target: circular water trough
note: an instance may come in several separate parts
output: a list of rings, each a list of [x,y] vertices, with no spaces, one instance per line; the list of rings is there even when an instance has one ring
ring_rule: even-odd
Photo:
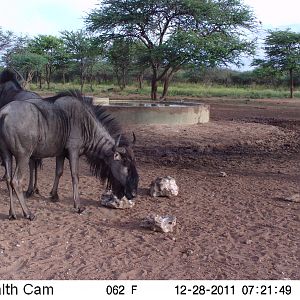
[[[209,122],[209,115],[210,109],[209,105],[198,103],[165,102],[150,103],[133,101],[131,102],[113,102],[111,100],[109,105],[104,105],[108,112],[111,114],[123,124],[197,124]]]

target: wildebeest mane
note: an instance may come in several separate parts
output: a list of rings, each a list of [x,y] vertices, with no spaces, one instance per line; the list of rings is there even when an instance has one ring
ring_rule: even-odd
[[[92,109],[95,116],[98,122],[101,123],[111,136],[116,142],[120,138],[119,142],[119,146],[123,146],[126,147],[130,145],[126,137],[122,132],[121,126],[117,120],[109,114],[103,106],[92,106],[89,104]],[[95,155],[91,156],[87,156],[87,160],[90,166],[90,169],[93,175],[103,180],[107,179],[109,186],[113,179],[114,179],[111,173],[110,169],[104,160],[99,159],[99,156]]]
[[[98,105],[94,105],[86,100],[82,94],[79,90],[68,90],[60,92],[54,96],[45,98],[43,99],[49,102],[54,103],[60,98],[65,97],[71,97],[76,99],[83,103],[85,107],[91,114],[108,132],[116,141],[121,134],[120,145],[127,146],[129,145],[128,141],[124,135],[122,135],[122,130],[120,125],[118,121],[112,116],[108,113],[104,106]]]
[[[124,134],[122,134],[122,129],[118,121],[112,116],[108,113],[104,106],[99,105],[95,105],[85,100],[84,96],[77,90],[70,90],[61,92],[54,96],[43,99],[49,102],[54,103],[61,97],[71,97],[76,99],[81,102],[84,107],[91,117],[95,119],[97,123],[101,124],[108,133],[116,142],[120,138],[119,142],[119,146],[123,146],[125,147],[129,146],[129,142]],[[93,175],[102,180],[108,180],[108,184],[112,182],[113,178],[109,167],[104,159],[100,159],[101,156],[100,153],[102,149],[97,147],[94,151],[85,154],[88,163],[91,171]]]
[[[118,121],[114,117],[110,115],[104,107],[100,105],[93,105],[86,103],[87,106],[90,107],[98,122],[102,124],[102,125],[108,132],[115,141],[116,143],[120,138],[119,142],[119,146],[128,147],[129,145],[128,139],[126,137],[122,132],[122,129]],[[99,156],[87,156],[87,160],[90,166],[90,169],[93,175],[99,178],[102,180],[106,180],[109,187],[114,179],[115,180],[107,164],[104,160],[99,159]]]
[[[84,102],[84,98],[82,94],[79,90],[73,89],[75,90],[71,89],[70,90],[62,91],[53,96],[44,98],[44,100],[49,102],[52,103],[56,103],[54,102],[60,98],[65,97],[72,97],[81,101]]]

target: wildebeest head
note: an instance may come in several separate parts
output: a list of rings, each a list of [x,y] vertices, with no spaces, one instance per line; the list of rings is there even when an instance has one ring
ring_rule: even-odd
[[[127,199],[133,199],[137,194],[139,177],[137,172],[135,160],[133,150],[132,148],[135,143],[135,134],[133,141],[131,145],[120,145],[120,136],[112,150],[113,152],[110,164],[110,170],[112,175],[109,179],[112,190],[115,195],[119,198],[121,198],[125,195]]]

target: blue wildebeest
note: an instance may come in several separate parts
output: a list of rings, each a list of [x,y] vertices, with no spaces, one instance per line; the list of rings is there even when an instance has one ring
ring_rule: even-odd
[[[0,73],[0,109],[10,102],[15,101],[23,101],[29,99],[41,99],[41,97],[36,93],[24,90],[19,83],[16,78],[15,73],[7,69],[6,69]],[[38,193],[37,182],[37,170],[40,165],[41,167],[41,160],[35,160],[31,159],[29,163],[30,169],[30,178],[27,191],[26,192],[27,197],[31,196],[34,192]],[[35,171],[35,178],[34,175],[34,169]],[[19,119],[18,122],[22,122]]]
[[[108,115],[101,120],[101,109],[95,109],[82,100],[79,95],[71,95],[61,94],[45,100],[37,99],[32,99],[24,101],[14,101],[6,105],[0,112],[0,147],[6,170],[6,177],[10,198],[10,204],[9,219],[16,219],[13,198],[13,189],[21,205],[24,217],[32,220],[34,216],[27,207],[23,194],[23,185],[26,174],[26,169],[31,157],[35,159],[40,159],[48,157],[57,157],[58,166],[62,166],[65,157],[69,158],[72,180],[74,207],[79,214],[84,210],[80,203],[78,187],[78,172],[79,156],[85,155],[90,166],[96,176],[108,180],[113,192],[119,197],[126,196],[129,200],[136,196],[138,184],[138,175],[132,150],[129,144],[125,145],[123,140],[123,146],[119,146],[120,136],[115,122],[104,122]],[[16,168],[13,174],[12,157],[16,159]],[[17,121],[22,119],[22,123]]]
[[[133,147],[136,141],[135,135],[133,132],[133,141],[130,143],[122,132],[120,125],[102,106],[94,106],[90,101],[84,104],[93,109],[92,110],[97,120],[108,132],[116,142],[116,150],[120,153],[123,158],[125,165],[128,165],[128,172],[135,172],[135,168],[130,168],[130,162],[134,160]],[[116,196],[120,198],[125,194],[129,199],[131,196],[126,194],[126,190],[122,191],[122,189],[117,189],[118,185],[116,177],[113,176],[107,164],[101,158],[93,159],[93,156],[86,156],[87,159],[90,165],[90,169],[95,176],[100,178],[107,183],[106,189],[110,189],[114,188],[113,191]],[[59,200],[58,193],[58,189],[59,181],[63,173],[65,158],[68,158],[68,153],[64,153],[56,158],[56,166],[55,177],[52,189],[50,193],[52,201],[55,202]],[[46,98],[44,100],[52,102],[63,96],[73,96],[81,101],[85,101],[78,92],[72,91],[58,94],[57,96]],[[137,185],[137,182],[133,181],[127,184]],[[56,101],[57,106],[61,104]],[[134,174],[128,178],[136,176]],[[136,189],[132,188],[133,192]]]

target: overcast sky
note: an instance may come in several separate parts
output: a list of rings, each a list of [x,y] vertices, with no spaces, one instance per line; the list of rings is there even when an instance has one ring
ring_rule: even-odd
[[[262,22],[263,26],[270,28],[290,27],[296,31],[300,30],[300,21],[299,12],[300,4],[299,0],[244,0],[244,3],[252,7],[258,20]]]
[[[1,0],[0,8],[1,12],[0,19],[0,26],[5,30],[10,30],[16,33],[23,33],[32,36],[40,34],[46,34],[59,35],[59,32],[65,30],[76,30],[84,27],[83,19],[91,9],[95,8],[100,1],[98,0]],[[265,28],[277,28],[290,27],[295,31],[300,31],[300,19],[299,14],[300,0],[243,0],[246,4],[252,7],[257,17],[262,23]]]
[[[90,10],[97,7],[98,0],[0,0],[0,8],[1,12],[0,17],[0,26],[5,30],[10,30],[16,33],[21,33],[33,36],[40,34],[46,34],[59,35],[59,32],[65,30],[77,30],[84,27],[84,18]]]

